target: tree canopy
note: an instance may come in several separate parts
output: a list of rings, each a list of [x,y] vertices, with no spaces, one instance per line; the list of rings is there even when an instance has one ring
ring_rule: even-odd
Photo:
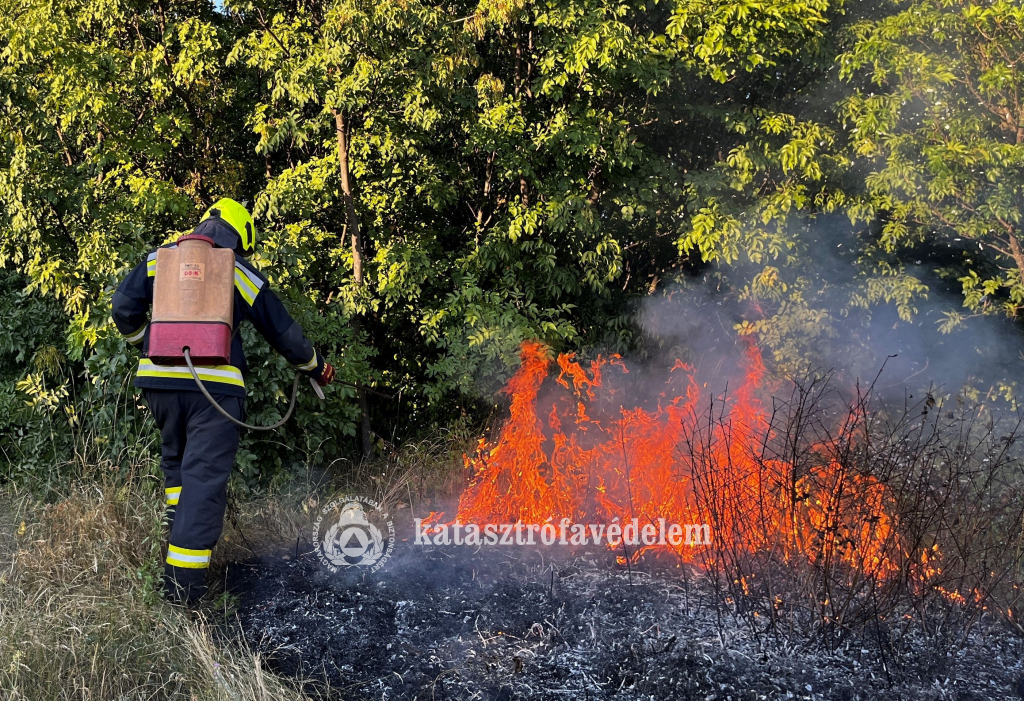
[[[644,301],[700,286],[736,305],[735,329],[760,341],[781,373],[815,368],[842,334],[870,343],[864,319],[892,313],[895,323],[916,324],[927,300],[956,294],[960,302],[943,307],[941,331],[952,332],[974,314],[998,315],[1018,325],[1024,313],[1024,255],[1020,236],[1024,157],[1024,9],[1008,0],[918,0],[900,3],[829,0],[229,0],[220,6],[206,0],[0,0],[0,292],[3,401],[13,408],[29,394],[36,414],[78,401],[39,398],[84,377],[96,408],[114,403],[135,360],[109,322],[109,298],[118,281],[147,251],[191,229],[204,209],[222,195],[251,203],[260,241],[254,259],[343,379],[404,393],[400,411],[343,386],[326,406],[306,396],[296,421],[274,445],[247,437],[239,460],[253,478],[286,464],[295,447],[330,461],[389,426],[449,421],[491,393],[514,367],[521,342],[538,338],[553,348],[654,354],[658,343],[635,319]],[[250,407],[258,422],[283,414],[290,371],[248,330],[243,337],[253,356]],[[21,430],[34,419],[12,409],[7,426]]]

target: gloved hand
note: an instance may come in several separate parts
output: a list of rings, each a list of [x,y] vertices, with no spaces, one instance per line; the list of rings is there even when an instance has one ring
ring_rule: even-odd
[[[335,367],[325,360],[322,372],[320,376],[315,379],[320,386],[325,386],[331,384],[335,378]]]

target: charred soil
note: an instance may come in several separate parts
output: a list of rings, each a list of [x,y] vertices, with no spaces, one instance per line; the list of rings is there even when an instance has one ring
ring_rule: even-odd
[[[662,562],[622,570],[609,552],[560,552],[519,548],[416,547],[400,543],[399,555],[374,574],[358,566],[331,574],[312,553],[263,558],[261,562],[230,566],[227,585],[238,597],[237,619],[247,643],[265,656],[277,674],[303,679],[307,690],[345,699],[705,699],[1020,699],[1023,642],[994,619],[979,622],[963,644],[951,648],[946,640],[916,629],[899,635],[881,626],[868,636],[852,636],[838,648],[826,653],[811,635],[802,641],[757,626],[713,595],[697,573]]]

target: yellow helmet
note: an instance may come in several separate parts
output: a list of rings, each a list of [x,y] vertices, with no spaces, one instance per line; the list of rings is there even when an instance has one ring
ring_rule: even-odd
[[[243,205],[230,198],[222,198],[212,205],[204,214],[201,219],[202,222],[211,217],[219,218],[232,227],[240,236],[242,243],[242,247],[245,252],[253,252],[255,245],[256,234],[254,223],[251,215]]]

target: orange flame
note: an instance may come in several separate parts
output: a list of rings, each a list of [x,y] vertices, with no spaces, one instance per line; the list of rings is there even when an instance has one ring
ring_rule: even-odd
[[[471,479],[460,499],[457,520],[463,523],[513,523],[540,524],[568,519],[573,523],[625,523],[636,518],[640,524],[710,524],[711,545],[641,546],[627,556],[634,560],[650,549],[669,549],[684,561],[693,561],[699,551],[712,558],[725,547],[750,553],[771,550],[817,564],[842,563],[860,572],[883,577],[897,570],[888,549],[897,530],[884,484],[825,458],[803,475],[787,461],[762,457],[772,427],[758,398],[765,381],[765,367],[755,345],[748,346],[738,388],[730,394],[724,420],[710,422],[697,411],[702,393],[693,368],[677,361],[661,391],[654,391],[646,406],[625,405],[629,369],[619,356],[599,357],[585,369],[572,354],[559,354],[554,387],[544,384],[552,367],[545,345],[529,341],[521,349],[522,365],[502,391],[511,397],[510,415],[492,441],[481,439],[477,450],[464,458]],[[694,440],[704,430],[705,441]]]

